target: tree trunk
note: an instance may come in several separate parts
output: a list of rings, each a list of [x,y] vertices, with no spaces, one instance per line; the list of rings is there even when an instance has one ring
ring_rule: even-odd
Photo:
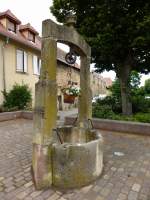
[[[124,115],[128,115],[126,116],[132,115],[132,105],[130,96],[130,92],[129,81],[128,83],[130,74],[131,73],[130,66],[126,65],[128,66],[124,66],[122,69],[122,71],[119,76],[121,91],[122,107],[122,114]]]

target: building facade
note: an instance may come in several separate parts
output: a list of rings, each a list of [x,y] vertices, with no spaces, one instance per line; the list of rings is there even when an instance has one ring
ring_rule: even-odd
[[[0,13],[0,91],[5,91],[3,90],[9,91],[15,83],[21,84],[23,83],[28,84],[31,90],[32,94],[33,103],[34,105],[34,98],[35,84],[39,79],[41,63],[41,39],[38,33],[30,24],[22,25],[20,20],[9,10]],[[58,48],[57,55],[57,61],[58,65],[57,70],[58,97],[58,109],[66,109],[71,106],[63,103],[63,95],[61,90],[69,84],[80,85],[80,68],[78,64],[72,65],[68,65],[65,60],[66,53],[62,50]],[[93,96],[98,93],[104,92],[105,88],[105,81],[102,81],[102,77],[101,80],[97,74],[91,73],[91,77],[92,81],[91,82],[93,90]],[[4,94],[0,93],[0,104],[4,103],[3,102],[3,95]]]
[[[104,79],[100,74],[93,72],[91,72],[91,80],[92,94],[93,97],[97,96],[101,94],[106,94],[106,83]]]

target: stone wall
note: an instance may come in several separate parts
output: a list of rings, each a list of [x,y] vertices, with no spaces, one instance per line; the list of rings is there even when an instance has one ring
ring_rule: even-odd
[[[98,96],[100,94],[104,94],[108,93],[106,91],[106,83],[104,79],[101,75],[94,72],[91,72],[91,82],[92,94],[93,98],[94,96]]]
[[[80,72],[79,70],[74,68],[70,68],[70,67],[59,62],[58,61],[57,76],[57,81],[58,87],[63,87],[69,84],[67,83],[70,81],[71,81],[75,83],[77,83],[78,87],[80,84]],[[70,76],[71,73],[71,78]]]
[[[77,107],[78,101],[76,97],[75,104],[67,104],[63,102],[63,94],[61,90],[63,89],[61,88],[67,87],[70,82],[74,83],[75,84],[79,87],[80,87],[80,73],[79,69],[73,68],[71,68],[67,65],[62,64],[64,63],[58,62],[57,72],[57,76],[58,92],[58,109],[61,110],[65,110],[75,107]],[[71,73],[71,77],[70,75]]]
[[[92,125],[94,129],[105,130],[112,132],[112,131],[116,132],[120,132],[124,134],[128,133],[132,134],[145,135],[150,136],[150,124],[148,123],[135,122],[127,121],[111,120],[107,119],[103,119],[93,118],[92,121]],[[65,124],[68,125],[72,125],[75,120],[75,118],[74,116],[70,116],[65,118]]]

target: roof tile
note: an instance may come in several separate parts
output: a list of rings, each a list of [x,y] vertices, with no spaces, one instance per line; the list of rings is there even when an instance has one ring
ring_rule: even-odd
[[[21,22],[8,8],[8,10],[4,12],[0,12],[0,18],[6,17],[14,21],[18,24],[21,24]]]
[[[31,23],[28,23],[24,25],[20,25],[19,28],[20,31],[29,30],[32,32],[37,35],[40,34],[29,24]]]

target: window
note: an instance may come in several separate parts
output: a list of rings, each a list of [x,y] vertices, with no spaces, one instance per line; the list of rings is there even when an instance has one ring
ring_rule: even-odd
[[[17,66],[16,70],[19,72],[25,72],[26,74],[27,70],[27,53],[25,51],[21,50],[17,50]]]
[[[16,24],[14,22],[10,21],[8,21],[8,30],[12,32],[16,33]]]
[[[29,31],[28,33],[28,37],[29,41],[35,42],[35,35]]]
[[[33,57],[33,66],[34,74],[39,75],[40,75],[41,63],[41,62],[40,58],[35,55]]]

